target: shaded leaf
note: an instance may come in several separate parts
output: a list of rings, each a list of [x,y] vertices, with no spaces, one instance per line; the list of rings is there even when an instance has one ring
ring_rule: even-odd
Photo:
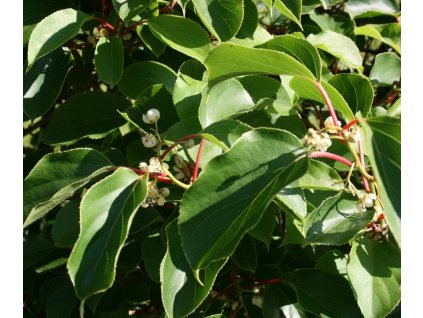
[[[134,63],[124,69],[121,81],[117,84],[122,93],[130,98],[135,99],[144,90],[154,84],[164,84],[169,91],[172,92],[176,76],[175,72],[172,69],[165,65],[157,62],[146,61]]]
[[[345,11],[353,18],[359,18],[370,17],[387,14],[388,15],[395,15],[399,13],[400,9],[396,0],[349,0],[345,7]]]
[[[320,92],[315,85],[311,82],[307,80],[300,78],[295,77],[288,83],[298,96],[304,98],[317,101],[321,103],[325,104],[324,98],[322,96]],[[342,117],[348,122],[354,120],[355,118],[354,114],[345,100],[341,94],[330,84],[326,81],[322,80],[321,84],[327,93],[335,109],[336,110],[341,113]]]
[[[385,218],[396,241],[401,245],[401,144],[401,121],[399,118],[387,117],[374,117],[365,121],[361,120],[365,153],[368,154],[381,197],[384,209]]]
[[[356,207],[358,200],[356,196],[342,192],[327,199],[307,217],[304,227],[304,232],[306,236],[306,244],[316,243],[321,244],[340,245],[346,243],[357,235],[358,232],[364,228],[371,220],[375,211],[358,212]]]
[[[332,249],[334,250],[330,250],[321,256],[317,261],[315,265],[315,268],[319,269],[327,273],[332,274],[338,274],[343,276],[348,279],[347,274],[347,269],[348,255],[344,253],[337,249]]]
[[[212,1],[204,0],[192,0],[197,14],[210,32],[218,39],[222,41],[227,41],[235,35],[241,27],[244,15],[243,4],[243,0],[216,0]]]
[[[59,95],[66,77],[74,62],[71,54],[67,54],[60,49],[59,49],[37,60],[28,72],[24,75],[23,86],[24,99],[23,100],[23,109],[26,115],[33,120],[38,117],[44,114],[53,107]]]
[[[318,52],[316,48],[306,40],[290,35],[285,35],[283,36],[279,36],[259,46],[261,48],[275,50],[283,52],[289,55],[297,60],[301,63],[305,65],[311,71],[318,81],[320,80],[322,72],[321,60]]]
[[[84,23],[93,18],[83,12],[69,8],[68,9],[60,10],[53,13],[38,23],[31,34],[28,46],[28,65],[30,66],[39,58],[51,52],[76,36]]]
[[[67,268],[78,297],[83,300],[94,294],[107,290],[112,285],[115,278],[115,270],[118,257],[125,241],[133,218],[135,213],[147,195],[147,178],[139,176],[129,169],[119,168],[112,174],[91,187],[82,199],[80,213],[81,231],[78,239],[69,257]]]
[[[130,106],[129,101],[118,95],[96,91],[74,95],[63,103],[59,108],[55,110],[54,114],[48,125],[43,129],[40,135],[40,140],[44,143],[50,145],[56,144],[71,143],[85,137],[97,138],[109,133],[113,129],[117,128],[125,123],[124,119],[119,115],[118,110],[122,111]]]
[[[241,269],[254,273],[257,266],[258,259],[257,258],[257,254],[255,242],[254,238],[248,235],[246,235],[241,241],[232,255],[231,258],[237,265]]]
[[[325,31],[318,34],[311,34],[306,38],[309,42],[318,48],[336,57],[350,68],[356,69],[361,73],[363,69],[362,65],[363,61],[359,51],[354,41],[344,35],[331,31]]]
[[[181,241],[178,231],[176,219],[168,225],[166,229],[167,237],[167,251],[160,268],[160,277],[163,303],[166,313],[170,318],[175,317],[184,317],[191,313],[201,304],[208,294],[215,280],[218,273],[225,261],[214,262],[210,266],[200,273],[200,278],[203,283],[203,287],[195,278],[182,250]]]
[[[136,31],[138,35],[141,39],[144,45],[157,57],[159,57],[165,51],[166,47],[166,45],[155,36],[153,34],[147,25],[141,25],[136,27]]]
[[[51,296],[47,299],[46,308],[46,318],[65,318],[70,316],[74,308],[76,307],[78,300],[75,294],[73,287],[68,278],[62,277],[56,277],[58,286],[52,289]]]
[[[88,184],[93,179],[103,174],[109,170],[111,166],[110,161],[100,153],[92,149],[86,148],[80,148],[58,153],[48,154],[41,159],[32,170],[24,181],[23,186],[23,199],[24,203],[23,208],[26,219],[24,225],[27,226],[39,219],[56,206],[69,197],[77,190]]]
[[[307,173],[302,176],[299,180],[299,185],[304,189],[308,189],[328,191],[339,191],[345,189],[344,183],[337,172],[332,168],[324,163],[317,160],[310,159],[309,162]]]
[[[256,239],[262,241],[266,246],[269,250],[270,244],[272,237],[273,231],[276,225],[276,215],[279,211],[277,205],[272,202],[266,209],[261,219],[261,220],[247,233]]]
[[[288,132],[271,129],[255,129],[242,135],[229,151],[222,155],[213,159],[207,166],[193,186],[185,192],[180,210],[179,225],[182,243],[188,260],[194,271],[208,266],[211,262],[228,257],[234,251],[244,234],[254,226],[261,218],[265,209],[279,189],[301,176],[305,172],[307,165],[305,158],[304,148],[297,138]],[[251,158],[252,153],[261,154]]]
[[[244,15],[243,19],[242,24],[236,35],[236,38],[242,39],[246,38],[250,38],[252,39],[254,38],[254,34],[258,26],[258,12],[256,4],[251,0],[243,0],[244,8]]]
[[[112,87],[117,84],[120,80],[123,74],[124,52],[122,41],[120,37],[102,37],[97,43],[95,53],[95,60],[94,58],[95,67],[101,80],[108,84]]]
[[[227,43],[223,43],[212,50],[204,63],[209,71],[209,81],[220,81],[226,78],[250,74],[281,74],[298,76],[314,80],[314,76],[309,69],[286,53],[266,49],[250,48],[234,44]]]
[[[152,280],[157,283],[160,283],[160,265],[162,260],[165,255],[166,251],[166,247],[164,244],[160,235],[151,235],[143,241],[142,246],[142,258],[147,272]]]
[[[360,111],[365,117],[369,116],[373,102],[373,96],[374,94],[372,86],[368,79],[357,74],[338,74],[331,77],[328,82],[331,85],[342,95],[348,104],[353,113],[355,114]]]
[[[23,26],[31,25],[35,24],[39,22],[47,16],[59,10],[73,7],[75,1],[71,0],[56,1],[54,0],[40,0],[36,1],[30,0],[23,0]]]
[[[294,287],[297,293],[299,304],[306,310],[318,314],[322,314],[330,317],[349,318],[354,318],[362,316],[356,303],[351,289],[346,279],[338,275],[328,274],[316,269],[300,269],[288,274],[286,278],[288,284]]]
[[[78,237],[79,233],[79,210],[80,200],[71,200],[58,212],[57,216],[52,228],[52,236],[55,246],[62,247],[72,246],[76,241]]]
[[[276,197],[279,204],[282,204],[283,208],[282,210],[290,212],[293,216],[303,222],[303,221],[307,214],[307,202],[305,198],[303,190],[300,185],[299,181],[304,175],[298,180],[296,180],[279,191]]]
[[[203,62],[211,49],[212,48],[210,40],[207,33],[200,25],[193,21],[179,16],[165,15],[161,15],[148,21],[148,26],[154,35],[164,43],[176,50],[191,57]]]
[[[396,23],[390,23],[388,24],[369,24],[355,28],[354,31],[355,35],[362,35],[370,37],[380,41],[390,46],[394,49],[401,55],[401,28],[400,24]]]
[[[385,52],[377,55],[369,76],[370,80],[379,86],[391,86],[395,82],[400,81],[401,75],[401,59],[395,53],[389,52]]]
[[[385,317],[399,304],[401,297],[401,258],[400,251],[395,247],[389,244],[379,243],[365,238],[363,238],[353,243],[347,268],[352,287],[354,288],[358,303],[365,318],[366,317]]]
[[[354,29],[355,25],[353,21],[349,18],[344,16],[338,15],[318,14],[316,12],[312,11],[309,16],[310,16],[311,20],[315,22],[319,26],[322,31],[331,31],[335,32],[349,36],[353,34]]]
[[[27,268],[37,263],[53,251],[54,245],[48,240],[41,236],[37,235],[33,235],[26,238],[23,243],[23,268]]]
[[[234,79],[227,79],[208,89],[206,87],[202,95],[202,100],[198,112],[200,122],[203,128],[204,128],[215,122],[233,117],[241,113],[251,110],[255,105],[255,104],[248,93],[238,81]]]

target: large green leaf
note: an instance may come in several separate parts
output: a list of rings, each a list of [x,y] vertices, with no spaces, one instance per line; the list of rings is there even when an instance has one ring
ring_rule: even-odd
[[[261,48],[269,49],[283,52],[289,55],[297,60],[301,63],[305,65],[313,74],[317,80],[320,80],[322,72],[321,60],[319,54],[317,50],[311,43],[304,39],[299,38],[291,35],[285,35],[283,36],[279,36],[259,46]]]
[[[400,10],[397,0],[349,0],[345,7],[345,11],[353,18],[358,18],[371,17],[379,15],[397,15]]]
[[[144,45],[157,57],[161,56],[166,49],[166,45],[155,36],[147,25],[141,25],[137,26],[136,31],[138,35],[141,39]]]
[[[302,0],[274,0],[273,6],[276,8],[284,15],[294,22],[302,29],[301,21],[302,5]]]
[[[37,263],[54,250],[54,246],[50,241],[43,237],[39,235],[31,235],[26,237],[23,243],[23,269],[27,268]]]
[[[26,115],[33,120],[38,117],[44,114],[53,106],[57,99],[69,70],[73,65],[72,54],[67,54],[60,49],[59,49],[37,60],[28,72],[24,75],[23,86],[24,99],[23,100],[23,109]]]
[[[203,128],[208,126],[213,123],[223,119],[227,119],[235,116],[241,113],[246,112],[254,108],[255,104],[250,95],[236,79],[228,79],[217,84],[209,89],[205,88],[202,97],[202,101],[199,108],[198,114],[200,122]]]
[[[321,244],[340,245],[346,243],[350,240],[371,221],[374,211],[359,212],[356,207],[358,200],[356,196],[342,192],[327,199],[307,217],[304,227],[304,232],[306,236],[306,244],[316,243]]]
[[[112,0],[113,5],[116,11],[122,20],[124,21],[125,25],[129,25],[127,24],[140,13],[148,8],[153,1],[154,0]]]
[[[339,33],[348,36],[352,35],[355,26],[354,21],[347,17],[339,15],[332,16],[327,14],[317,14],[316,12],[312,11],[309,15],[312,21],[313,21],[319,26],[322,31],[331,31]]]
[[[400,251],[395,247],[389,244],[379,243],[365,238],[363,238],[353,243],[347,268],[350,281],[355,292],[358,304],[360,307],[364,317],[386,317],[398,304],[401,298],[401,258]]]
[[[112,87],[117,84],[120,80],[122,76],[123,71],[124,55],[124,51],[122,41],[120,37],[102,37],[97,43],[95,53],[95,58],[94,60],[96,69],[101,80],[108,84]]]
[[[248,234],[257,239],[263,242],[266,246],[269,249],[272,238],[273,231],[276,225],[276,215],[279,211],[278,206],[272,202],[267,208],[264,213],[261,219],[248,233]]]
[[[296,289],[299,304],[306,310],[314,313],[318,315],[341,318],[354,318],[361,317],[360,309],[355,301],[353,293],[346,279],[339,275],[328,274],[317,269],[300,269],[290,273],[286,277],[287,282]]]
[[[71,143],[85,137],[97,138],[124,124],[125,120],[119,115],[118,110],[122,111],[129,107],[130,102],[118,95],[96,91],[93,92],[85,92],[80,94],[74,95],[70,98],[55,111],[53,116],[48,125],[42,131],[40,135],[40,139],[43,143],[51,145],[56,144]]]
[[[208,34],[200,25],[193,21],[179,16],[165,15],[161,15],[148,21],[148,25],[153,34],[160,40],[174,49],[181,52],[202,62],[204,61],[212,47]]]
[[[368,79],[357,74],[339,74],[331,77],[328,82],[331,85],[342,95],[348,104],[353,113],[357,113],[359,111],[366,117],[370,114],[373,101],[373,96],[374,94],[372,86]]]
[[[60,318],[69,317],[76,306],[78,302],[74,289],[68,277],[62,276],[57,276],[52,279],[42,286],[42,288],[49,289],[49,296],[47,299],[45,307],[46,311],[46,317],[51,318]]]
[[[57,11],[53,13],[38,23],[31,34],[28,46],[28,65],[30,66],[39,58],[51,52],[76,36],[84,23],[93,18],[85,13],[84,12],[68,8],[63,10]]]
[[[95,150],[86,148],[81,148],[59,153],[48,154],[40,160],[25,179],[23,185],[23,205],[24,215],[26,218],[24,226],[27,226],[37,220],[63,201],[72,195],[77,190],[84,186],[94,178],[106,172],[111,166],[110,161],[100,153]]]
[[[178,76],[175,83],[173,93],[173,100],[176,111],[181,119],[186,119],[193,116],[198,116],[198,109],[201,102],[201,91],[203,86],[205,85],[202,81],[202,79],[205,68],[201,63],[196,60],[188,60],[182,64],[178,72]]]
[[[369,24],[355,28],[354,31],[355,35],[362,35],[370,37],[380,41],[390,46],[394,49],[401,55],[401,27],[399,23],[389,23],[387,24]]]
[[[40,0],[36,1],[30,0],[23,0],[23,25],[26,26],[35,24],[39,22],[44,18],[49,15],[59,10],[67,8],[71,8],[75,4],[75,0],[64,0],[60,1],[50,0]]]
[[[115,276],[115,270],[118,257],[128,234],[129,228],[135,213],[147,195],[147,184],[148,178],[139,176],[131,170],[124,168],[119,168],[111,175],[105,178],[90,188],[81,201],[80,213],[81,233],[70,255],[67,267],[78,297],[83,300],[96,293],[107,290],[113,283]]]
[[[252,236],[246,235],[241,241],[232,255],[231,258],[239,268],[254,273],[258,263],[256,245],[255,240]]]
[[[325,101],[319,90],[317,88],[313,83],[307,80],[300,78],[294,77],[289,83],[290,87],[294,90],[296,94],[300,97],[317,101],[325,104]],[[341,113],[342,117],[348,122],[354,120],[355,118],[354,114],[347,103],[342,95],[330,84],[326,81],[322,80],[321,84],[327,93],[332,103],[334,108]]]
[[[235,36],[242,24],[244,15],[243,0],[192,0],[198,15],[206,27],[216,38],[222,41],[226,41]]]
[[[357,69],[360,73],[363,70],[362,63],[363,62],[359,50],[354,41],[342,34],[337,33],[332,31],[325,31],[318,34],[311,34],[306,38],[309,42],[318,48],[336,57],[346,65],[351,68]]]
[[[401,58],[394,53],[390,52],[385,52],[377,55],[373,66],[370,73],[369,77],[371,81],[380,86],[391,86],[395,81],[400,81],[401,75]]]
[[[401,227],[400,223],[401,215],[401,121],[399,118],[387,117],[375,117],[365,121],[361,119],[365,152],[370,160],[384,207],[384,212],[386,220],[393,234],[399,245],[401,245]]]
[[[283,211],[289,212],[297,219],[302,222],[303,222],[307,214],[307,202],[305,198],[304,192],[300,185],[299,181],[304,175],[298,180],[296,180],[279,191],[276,197],[276,202],[283,207]]]
[[[220,269],[223,265],[225,261],[219,261],[212,264],[201,273],[200,278],[203,283],[201,286],[194,276],[182,249],[180,236],[178,232],[178,228],[176,220],[166,226],[167,240],[168,245],[166,254],[162,262],[160,270],[160,275],[162,295],[162,300],[166,313],[169,318],[176,318],[185,317],[193,311],[201,304],[208,294],[213,284]]]
[[[122,93],[130,98],[135,99],[144,90],[154,84],[164,84],[171,93],[176,79],[176,74],[172,69],[165,65],[157,62],[147,61],[132,63],[131,65],[124,69],[123,74],[118,86]]]
[[[254,34],[256,30],[258,27],[258,10],[256,5],[253,0],[243,0],[244,8],[244,15],[243,19],[242,24],[236,35],[236,38],[240,39],[251,38],[249,39],[254,39]]]
[[[314,81],[314,76],[308,68],[289,55],[285,53],[272,50],[255,48],[248,48],[240,45],[229,43],[223,43],[211,51],[204,63],[209,71],[209,81],[217,81],[236,76],[251,74],[279,74],[300,76]]]
[[[160,270],[161,262],[166,252],[166,247],[162,239],[159,234],[155,234],[148,237],[143,241],[142,246],[142,257],[144,264],[146,270],[152,280],[157,283],[160,283]]]
[[[184,194],[180,210],[179,224],[182,243],[188,260],[194,270],[207,267],[212,262],[230,256],[246,232],[252,228],[262,217],[266,208],[270,201],[282,187],[297,179],[306,171],[307,161],[301,142],[293,135],[287,132],[273,129],[255,129],[242,135],[228,152],[210,161],[197,181]]]

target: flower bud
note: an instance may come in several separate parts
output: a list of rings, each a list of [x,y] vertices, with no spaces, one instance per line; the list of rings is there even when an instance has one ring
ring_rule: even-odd
[[[145,173],[148,173],[149,171],[149,166],[146,164],[148,163],[142,162],[139,165],[139,169]]]
[[[332,117],[331,116],[327,118],[326,119],[324,123],[326,128],[328,132],[333,134],[337,132],[336,126],[337,127],[339,127],[341,124],[340,120],[339,122],[338,120],[336,125],[335,125]]]
[[[166,197],[170,194],[170,190],[167,188],[162,188],[159,190],[160,194],[164,197]]]
[[[150,134],[145,134],[142,138],[142,142],[145,147],[148,148],[152,148],[156,146],[157,145],[157,141],[156,137],[152,134],[148,133]]]
[[[173,159],[175,164],[178,168],[181,168],[185,166],[185,161],[183,157],[179,155],[175,155]]]
[[[150,124],[157,122],[160,118],[160,114],[159,110],[155,109],[156,108],[152,108],[148,110],[146,114],[143,114],[142,118],[145,123]]]
[[[262,308],[263,302],[263,297],[259,296],[258,297],[257,295],[252,297],[252,304],[260,308]]]
[[[187,139],[189,140],[185,141],[185,144],[186,148],[192,148],[194,145],[194,140],[192,139]]]

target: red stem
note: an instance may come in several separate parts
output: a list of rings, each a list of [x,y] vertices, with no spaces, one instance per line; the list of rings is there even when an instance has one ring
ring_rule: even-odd
[[[334,125],[337,126],[338,120],[338,119],[333,106],[329,97],[327,93],[321,84],[317,82],[313,82],[321,94],[328,108],[330,114],[333,120]]]
[[[364,154],[362,140],[363,139],[359,138],[358,143],[358,147],[360,159],[360,162],[364,170],[365,168],[366,170],[364,158]],[[361,176],[364,188],[366,192],[370,192],[370,188],[367,180],[363,175]]]
[[[325,152],[318,151],[314,152],[313,152],[308,155],[309,158],[325,158],[334,160],[342,163],[350,167],[352,166],[352,162],[345,158],[341,156],[329,152]]]
[[[106,21],[102,19],[97,17],[93,17],[95,20],[100,21],[103,25],[104,26],[106,27],[113,32],[115,32],[116,31],[114,27]]]
[[[393,103],[392,102],[399,93],[399,91],[396,91],[394,92],[390,95],[386,101],[386,105],[387,104]]]
[[[197,134],[193,134],[184,137],[178,140],[168,147],[159,158],[161,159],[159,160],[163,160],[170,151],[180,143],[192,138],[201,138],[201,136]]]
[[[238,274],[239,268],[239,267],[235,265],[232,269],[231,272],[230,276],[231,282],[234,282],[236,279]]]
[[[194,169],[192,177],[192,182],[194,183],[196,180],[198,175],[198,171],[200,162],[201,156],[206,139],[202,138],[200,144],[196,159],[195,166],[194,164]]]
[[[282,278],[273,278],[275,279],[264,280],[258,281],[258,284],[262,285],[277,284],[281,283],[285,280]]]
[[[143,24],[148,21],[146,20],[142,20],[128,27],[125,31],[120,34],[121,36],[130,32],[136,28],[138,26]]]
[[[155,172],[151,172],[153,173],[149,173],[149,177],[168,184],[173,184],[172,179],[171,181],[168,177],[167,178],[165,173]],[[137,173],[141,175],[145,175],[145,172],[139,169],[136,168],[126,167]],[[119,168],[118,166],[114,166],[116,167],[112,167],[112,170],[115,170]]]
[[[347,130],[353,126],[354,125],[359,123],[359,120],[358,119],[354,119],[354,120],[347,124],[341,129],[346,130]]]

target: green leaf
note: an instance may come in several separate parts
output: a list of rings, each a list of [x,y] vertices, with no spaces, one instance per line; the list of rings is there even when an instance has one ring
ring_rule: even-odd
[[[81,201],[80,215],[81,229],[80,235],[69,257],[67,268],[78,297],[83,300],[94,294],[107,290],[113,283],[115,276],[115,269],[118,257],[125,241],[133,218],[135,213],[147,195],[147,178],[139,176],[131,170],[124,168],[119,168],[111,175],[105,178],[90,188]]]
[[[121,81],[117,84],[122,93],[130,98],[135,99],[144,90],[154,84],[164,84],[171,93],[176,79],[176,74],[172,69],[165,65],[157,62],[149,61],[132,63],[131,65],[124,69]]]
[[[344,35],[331,31],[325,31],[318,34],[311,34],[306,38],[309,42],[318,48],[336,57],[346,65],[350,68],[356,69],[361,73],[363,69],[362,63],[363,63],[359,50],[356,45],[354,41]]]
[[[28,46],[28,65],[31,66],[36,60],[53,51],[77,35],[83,24],[93,18],[85,13],[84,12],[68,8],[63,10],[57,11],[40,21],[34,29],[31,35]]]
[[[343,276],[347,279],[347,267],[348,255],[344,254],[344,253],[337,249],[332,249],[334,250],[330,250],[321,256],[317,261],[314,267],[323,271],[330,274],[338,274]]]
[[[161,15],[148,21],[148,26],[154,35],[164,43],[176,50],[191,57],[203,62],[208,54],[212,47],[208,34],[200,25],[193,21],[179,16],[167,15]]]
[[[23,268],[27,268],[37,263],[54,250],[54,245],[48,240],[41,236],[37,235],[31,235],[26,238],[23,243]]]
[[[148,8],[153,1],[151,0],[112,0],[113,5],[120,18],[124,21],[125,25],[128,25],[129,22],[139,14]]]
[[[401,114],[401,98],[400,98],[388,109],[387,114],[388,116],[393,117],[399,117]]]
[[[303,29],[301,22],[301,21],[302,0],[275,0],[273,6],[278,9],[281,13],[297,24],[300,28],[302,31]]]
[[[256,4],[251,0],[245,0],[243,1],[244,5],[244,15],[243,19],[242,24],[236,35],[236,38],[241,39],[249,38],[253,39],[254,38],[254,34],[258,26],[258,12]]]
[[[348,242],[357,235],[358,232],[364,228],[371,220],[375,211],[358,212],[356,207],[358,200],[356,196],[342,192],[327,199],[307,217],[304,227],[304,232],[306,235],[306,244],[310,244],[315,243],[320,244],[341,245]]]
[[[284,211],[286,210],[292,214],[295,218],[303,222],[307,214],[307,202],[305,198],[303,190],[300,186],[299,181],[304,175],[298,180],[296,180],[279,191],[276,197],[277,203],[282,205]]]
[[[181,244],[181,239],[178,232],[178,228],[176,220],[166,226],[167,240],[167,251],[160,268],[160,278],[163,304],[167,315],[171,318],[184,317],[194,311],[203,301],[207,296],[214,282],[219,271],[225,262],[221,261],[215,262],[199,274],[200,278],[203,283],[201,286],[195,277],[183,252]]]
[[[198,109],[201,102],[201,91],[203,86],[205,85],[202,81],[202,79],[205,68],[198,60],[188,60],[183,63],[179,69],[173,92],[173,100],[178,116],[182,119],[186,119],[193,116],[198,116]]]
[[[396,0],[349,0],[345,6],[345,10],[352,18],[356,18],[373,17],[379,15],[392,15],[396,16],[400,11],[399,5]]]
[[[318,52],[316,48],[309,42],[303,39],[290,35],[286,35],[282,36],[279,36],[259,46],[261,48],[269,49],[278,51],[283,52],[289,55],[297,60],[304,65],[311,71],[318,81],[321,79],[322,69],[320,57]]]
[[[23,102],[23,109],[26,115],[33,120],[38,117],[44,114],[53,106],[57,99],[61,90],[66,77],[74,62],[71,54],[67,54],[60,49],[59,49],[37,60],[28,72],[24,75],[23,86],[24,97]]]
[[[32,32],[36,25],[37,24],[33,24],[31,25],[23,26],[23,46],[26,47],[29,41],[30,36]]]
[[[356,114],[359,110],[366,118],[371,113],[371,109],[373,102],[373,96],[374,94],[372,86],[368,79],[357,74],[339,74],[331,77],[328,82],[331,85],[344,97],[353,113]]]
[[[223,81],[210,88],[205,87],[202,97],[202,101],[199,108],[198,113],[199,119],[202,126],[204,128],[215,122],[219,121],[223,119],[228,119],[240,114],[248,111],[255,107],[255,104],[248,93],[236,79],[229,79],[224,81]]]
[[[289,298],[287,294],[280,286],[276,285],[265,285],[264,290],[262,309],[263,315],[264,318],[281,318],[286,316],[281,315],[281,307],[288,304],[292,302]],[[294,317],[288,316],[290,318],[296,318],[294,315]]]
[[[389,244],[379,243],[365,238],[363,238],[353,243],[347,268],[350,281],[356,295],[358,304],[365,318],[366,317],[385,317],[397,306],[401,299],[401,258],[400,251],[395,247]]]
[[[345,189],[344,183],[337,172],[332,168],[324,163],[317,160],[310,159],[309,162],[307,173],[302,176],[299,180],[299,184],[303,189],[307,189],[327,191],[339,191]]]
[[[383,205],[385,218],[396,241],[401,245],[401,144],[401,121],[399,118],[387,117],[374,117],[365,121],[361,119],[362,128],[365,153],[369,157]]]
[[[47,301],[45,306],[46,312],[46,317],[51,318],[60,318],[69,317],[76,306],[78,301],[73,287],[67,277],[54,277],[57,281],[57,287],[51,289],[51,294]]]
[[[287,282],[296,289],[299,304],[306,310],[319,315],[321,314],[329,317],[350,318],[360,317],[361,313],[356,303],[351,289],[346,279],[339,275],[328,274],[316,269],[300,269],[290,273],[286,277]]]
[[[401,58],[394,53],[390,52],[385,52],[377,55],[373,66],[370,72],[369,78],[375,85],[382,86],[391,86],[395,82],[400,81],[401,75]]]
[[[281,74],[299,76],[312,80],[316,79],[308,68],[289,55],[285,53],[267,49],[249,48],[240,45],[228,43],[223,43],[212,50],[204,63],[209,71],[209,81],[220,81],[232,77],[251,74]]]
[[[238,267],[244,270],[254,273],[257,266],[258,259],[257,258],[257,254],[255,242],[254,238],[248,235],[246,235],[241,241],[234,252],[231,257],[234,262],[236,263]]]
[[[313,21],[319,26],[322,31],[331,31],[349,36],[353,34],[354,28],[355,26],[354,21],[347,17],[339,15],[332,16],[327,14],[317,14],[316,12],[312,11],[309,15],[312,21]]]
[[[380,41],[390,46],[394,49],[401,55],[401,27],[399,23],[390,23],[388,24],[372,24],[374,25],[369,24],[355,28],[354,31],[355,35],[362,35],[370,37]]]
[[[86,185],[93,179],[108,171],[111,166],[110,161],[100,153],[92,149],[85,148],[80,148],[58,153],[54,153],[44,156],[36,165],[25,179],[23,185],[24,200],[23,208],[26,219],[24,225],[26,227],[40,218],[63,201],[73,195],[75,191]]]
[[[294,77],[289,83],[290,87],[294,90],[297,96],[307,99],[314,100],[319,102],[325,104],[324,98],[322,96],[320,92],[315,85],[311,82],[303,79]],[[321,84],[326,91],[334,107],[337,111],[341,113],[342,117],[348,122],[349,122],[355,119],[354,114],[347,103],[343,97],[332,85],[327,82],[322,80]]]
[[[40,135],[40,140],[44,143],[49,145],[69,143],[72,143],[82,138],[87,137],[96,138],[101,137],[118,127],[124,124],[125,120],[119,115],[118,110],[122,111],[129,107],[130,102],[118,95],[96,91],[74,95],[66,101],[55,111],[53,116],[48,125],[42,131]]]
[[[252,228],[262,217],[266,208],[279,189],[300,177],[306,170],[307,162],[301,142],[293,135],[287,132],[273,129],[255,129],[242,135],[229,151],[209,162],[196,182],[184,194],[180,210],[179,224],[182,243],[188,260],[194,271],[208,266],[212,262],[230,256],[246,232]]]
[[[52,228],[52,237],[56,247],[64,247],[73,246],[77,239],[79,234],[79,212],[80,200],[72,200],[64,206],[58,213]]]
[[[215,37],[221,41],[226,41],[235,36],[242,24],[244,15],[243,4],[243,0],[192,0],[197,14],[207,28]]]
[[[124,51],[122,41],[120,37],[114,37],[108,38],[103,36],[97,43],[95,52],[95,56],[94,60],[96,69],[101,80],[108,84],[112,87],[118,83],[122,77],[123,71],[124,55]]]
[[[49,15],[59,10],[72,7],[74,6],[74,0],[64,0],[60,1],[50,0],[39,0],[35,1],[31,0],[23,0],[23,25],[26,26],[35,24],[39,22],[44,18]]]
[[[147,25],[141,25],[136,27],[136,31],[138,35],[141,39],[144,45],[157,57],[161,56],[165,50],[166,48],[166,44],[165,44],[157,38],[153,34]]]
[[[160,283],[160,265],[162,260],[165,255],[166,251],[166,247],[164,244],[160,235],[156,234],[157,235],[152,235],[145,239],[142,244],[142,258],[147,272],[152,280],[157,283]]]
[[[273,231],[276,225],[276,214],[279,210],[276,204],[272,202],[266,209],[261,219],[248,233],[250,235],[256,239],[261,240],[266,246],[268,250],[269,248],[272,237]]]

